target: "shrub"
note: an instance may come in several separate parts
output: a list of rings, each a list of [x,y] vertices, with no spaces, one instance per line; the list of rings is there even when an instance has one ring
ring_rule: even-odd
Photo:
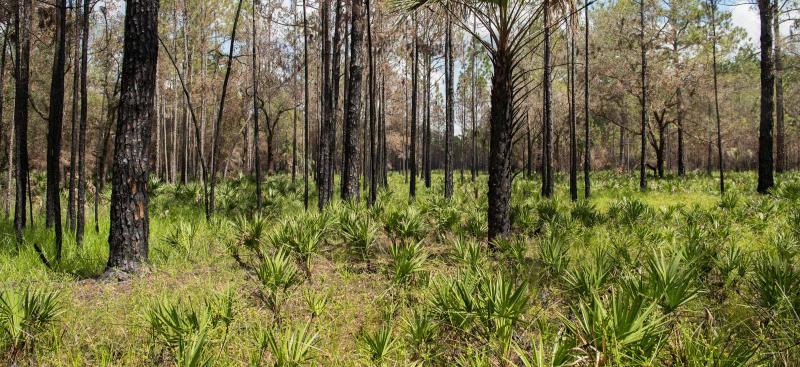
[[[60,292],[47,290],[37,290],[27,287],[24,291],[6,290],[0,291],[0,341],[7,349],[13,361],[28,347],[32,348],[37,337],[40,333],[55,321],[62,311],[62,306],[60,300]]]

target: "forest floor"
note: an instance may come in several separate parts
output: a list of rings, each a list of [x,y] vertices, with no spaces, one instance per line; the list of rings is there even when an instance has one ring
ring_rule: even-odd
[[[784,174],[772,196],[755,195],[755,175],[735,172],[728,177],[729,193],[720,197],[715,179],[705,175],[651,180],[648,192],[638,192],[638,178],[601,172],[594,175],[592,200],[570,203],[566,186],[559,184],[554,201],[539,198],[539,180],[516,179],[512,203],[513,236],[498,243],[494,252],[485,244],[486,220],[485,176],[479,177],[479,198],[473,197],[474,185],[455,172],[456,196],[450,203],[441,199],[442,173],[434,174],[433,189],[418,180],[419,197],[409,205],[403,174],[392,173],[374,208],[336,203],[322,214],[302,209],[302,183],[292,184],[286,176],[269,177],[264,189],[264,210],[254,218],[253,183],[243,178],[225,181],[218,190],[218,214],[206,222],[198,185],[180,186],[153,181],[150,186],[150,263],[143,272],[119,283],[101,278],[107,257],[108,191],[101,199],[99,231],[95,232],[92,208],[87,205],[86,239],[79,249],[69,233],[65,237],[63,260],[52,269],[45,268],[31,244],[52,244],[52,234],[43,229],[43,216],[25,233],[25,245],[15,245],[12,221],[0,219],[0,295],[28,289],[56,292],[58,313],[52,322],[32,328],[22,343],[15,344],[5,335],[0,338],[5,361],[38,366],[251,365],[290,366],[294,362],[327,366],[387,365],[537,365],[534,360],[595,365],[704,366],[713,361],[726,365],[791,365],[800,359],[800,268],[795,261],[800,253],[800,174]],[[41,211],[41,194],[34,201],[37,214]],[[37,181],[33,191],[43,193],[43,183]],[[11,345],[23,346],[18,354]]]

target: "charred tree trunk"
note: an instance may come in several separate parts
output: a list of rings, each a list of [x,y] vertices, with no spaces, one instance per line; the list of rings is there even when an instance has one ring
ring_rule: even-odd
[[[760,68],[760,117],[758,163],[758,180],[757,191],[765,195],[774,185],[773,140],[772,136],[774,112],[774,88],[775,80],[773,58],[773,36],[772,31],[773,23],[773,5],[770,0],[757,0],[761,24],[760,27],[761,31],[760,40],[761,53]]]
[[[428,50],[426,54],[426,66],[425,89],[425,107],[424,116],[423,153],[423,158],[424,182],[426,188],[430,189],[432,184],[431,169],[431,116],[431,92],[432,58],[432,51]]]
[[[76,216],[76,243],[79,248],[82,244],[85,224],[86,172],[86,136],[88,113],[88,93],[87,89],[88,53],[89,20],[90,10],[91,9],[90,0],[84,0],[83,5],[83,11],[81,57],[81,99],[78,156],[78,186]]]
[[[550,25],[550,0],[545,0],[544,4],[543,17],[544,28],[543,37],[543,122],[543,148],[542,179],[542,196],[548,198],[552,197],[554,186],[554,179],[552,161],[553,140],[552,138],[551,95],[552,91],[551,76],[551,53],[550,36],[551,32]]]
[[[73,76],[71,114],[71,135],[70,158],[70,175],[67,214],[68,218],[67,223],[68,230],[74,231],[76,227],[76,205],[78,161],[78,139],[79,135],[78,128],[78,103],[80,91],[79,87],[81,74],[80,71],[80,51],[81,33],[79,25],[80,19],[79,0],[73,0],[73,7],[75,28],[73,42]]]
[[[417,125],[418,73],[419,50],[418,33],[418,25],[416,17],[414,17],[414,29],[412,51],[412,73],[411,108],[410,115],[411,113],[410,131],[409,136],[410,142],[409,153],[410,155],[408,164],[410,164],[409,199],[414,200],[416,196],[417,164]]]
[[[256,44],[257,40],[257,22],[256,1],[252,2],[252,35],[251,39],[252,45],[252,70],[253,96],[254,141],[255,181],[256,210],[260,212],[262,206],[261,183],[261,166],[260,162],[259,133],[258,88],[258,71],[257,48]]]
[[[711,0],[712,24],[712,63],[713,81],[714,95],[715,117],[717,136],[718,165],[720,176],[719,188],[721,194],[725,194],[725,178],[723,154],[721,134],[721,122],[718,89],[717,51],[716,48],[717,44],[716,21],[716,0]]]
[[[584,163],[583,167],[584,171],[584,195],[585,199],[591,198],[591,180],[590,176],[591,170],[591,146],[590,131],[589,78],[589,22],[589,2],[586,0],[584,10],[585,23],[584,28],[585,33],[584,36]]]
[[[363,3],[359,0],[352,0],[351,7],[350,61],[343,134],[342,196],[342,200],[358,200],[359,194],[359,173],[358,169],[359,151],[359,139],[361,111],[361,87],[364,69],[363,60],[364,26],[365,28]]]
[[[159,0],[128,0],[126,6],[121,92],[117,125],[113,170],[109,243],[110,249],[107,270],[116,269],[125,272],[136,272],[148,256],[148,239],[149,229],[147,184],[149,168],[150,129],[155,117],[154,104],[158,50],[158,36],[157,31]]]
[[[303,172],[304,178],[304,209],[307,210],[309,205],[309,188],[308,186],[309,174],[309,109],[310,105],[309,100],[309,75],[308,52],[308,41],[309,41],[307,20],[306,7],[306,1],[303,0],[302,4],[303,8],[302,14],[303,28],[303,36],[304,40],[303,44],[304,50],[303,58],[304,62],[304,140],[303,144],[304,154],[304,168]]]
[[[15,224],[16,240],[19,245],[22,241],[22,232],[26,225],[26,202],[28,190],[29,163],[27,146],[28,118],[29,83],[30,73],[29,65],[30,57],[30,30],[32,14],[32,5],[31,0],[18,0],[15,13],[16,53],[17,59],[15,73],[15,107],[14,114],[16,157],[16,185]]]
[[[645,0],[640,0],[640,6],[639,13],[640,17],[640,44],[641,66],[640,74],[641,92],[640,100],[641,116],[641,125],[640,138],[641,142],[639,182],[639,189],[644,192],[647,188],[646,166],[647,162],[646,140],[647,132],[648,109],[647,90],[647,47],[645,39]]]
[[[56,7],[58,20],[56,31],[56,44],[54,60],[52,70],[52,78],[50,92],[50,103],[48,120],[47,171],[47,226],[54,225],[56,252],[56,261],[60,261],[62,251],[62,232],[60,192],[60,154],[61,150],[64,95],[65,64],[66,54],[66,0],[61,0]]]
[[[448,13],[447,19],[445,41],[445,79],[446,101],[445,147],[444,195],[449,200],[453,194],[453,151],[454,129],[454,67],[452,26],[452,22]]]
[[[568,64],[569,70],[568,74],[569,94],[570,98],[569,107],[570,163],[570,198],[573,202],[578,200],[577,173],[578,162],[577,131],[576,100],[575,75],[576,71],[575,64],[575,31],[570,26],[569,35],[569,60]]]
[[[490,243],[508,233],[511,227],[510,216],[510,202],[513,177],[511,163],[513,131],[513,70],[514,58],[507,48],[508,39],[499,39],[493,58],[494,70],[492,79],[490,127],[489,179],[488,188],[488,239]]]
[[[369,104],[369,160],[370,164],[369,175],[369,191],[367,204],[370,208],[375,202],[377,195],[378,160],[376,156],[376,121],[377,117],[376,110],[377,99],[376,90],[376,75],[372,32],[371,9],[371,0],[366,0],[367,43],[369,78],[368,84]]]

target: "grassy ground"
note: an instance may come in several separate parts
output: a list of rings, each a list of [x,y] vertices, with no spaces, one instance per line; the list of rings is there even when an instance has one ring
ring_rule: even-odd
[[[326,366],[389,365],[559,365],[559,361],[580,365],[723,366],[798,366],[800,333],[800,268],[795,264],[800,248],[800,174],[786,174],[772,196],[755,196],[753,174],[732,174],[728,179],[729,194],[720,198],[716,181],[704,175],[651,181],[649,192],[639,192],[637,178],[604,172],[594,175],[592,203],[570,204],[563,184],[552,202],[539,198],[538,180],[516,180],[512,211],[514,234],[490,251],[485,241],[485,176],[480,179],[478,199],[473,196],[474,186],[456,176],[456,196],[451,203],[441,200],[441,175],[434,175],[434,189],[421,188],[417,200],[409,205],[403,176],[395,173],[373,209],[336,203],[323,214],[302,212],[302,188],[279,176],[267,180],[264,212],[253,218],[253,184],[242,178],[226,181],[218,190],[218,215],[209,223],[202,215],[199,188],[151,183],[150,265],[144,273],[118,283],[100,279],[107,255],[107,192],[96,233],[89,209],[85,243],[79,249],[68,235],[62,262],[47,270],[31,246],[53,242],[40,216],[25,235],[25,244],[16,246],[11,221],[0,220],[0,277],[4,300],[27,289],[57,293],[57,316],[42,325],[27,325],[21,341],[12,341],[10,320],[3,320],[1,343],[6,363],[48,366],[234,365],[322,365]],[[291,261],[278,267],[283,253]]]

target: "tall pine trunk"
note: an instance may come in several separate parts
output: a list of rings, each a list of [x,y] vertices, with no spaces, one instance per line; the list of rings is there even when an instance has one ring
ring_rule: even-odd
[[[17,59],[15,72],[16,76],[14,122],[15,126],[16,166],[16,198],[14,223],[17,243],[22,243],[22,232],[26,225],[26,202],[28,190],[29,161],[27,144],[28,136],[28,104],[30,91],[29,86],[30,71],[29,67],[30,55],[30,30],[32,14],[32,5],[31,0],[18,0],[15,15],[16,51]]]
[[[448,199],[452,197],[453,193],[453,150],[454,128],[454,70],[453,72],[454,65],[452,31],[452,22],[448,13],[447,19],[445,41],[445,79],[446,101],[445,149],[445,159],[444,196]]]
[[[56,252],[56,261],[60,260],[62,251],[62,231],[60,193],[60,157],[62,141],[62,131],[64,96],[65,65],[66,53],[66,0],[60,0],[56,10],[58,19],[56,31],[56,43],[54,60],[52,70],[52,78],[50,92],[50,103],[48,121],[47,170],[47,225],[54,225]]]
[[[88,45],[90,5],[90,0],[84,0],[83,4],[83,8],[81,64],[81,99],[78,156],[78,185],[76,217],[76,243],[79,247],[82,245],[85,223],[86,172],[86,136],[88,113],[88,93],[87,88],[88,80]]]
[[[571,201],[577,201],[578,197],[577,176],[578,157],[577,136],[576,96],[576,91],[575,82],[576,76],[575,59],[576,55],[575,48],[575,33],[573,28],[569,25],[569,42],[568,46],[569,52],[568,70],[569,104],[569,112],[570,166],[570,175],[569,179],[570,197]]]
[[[215,212],[215,198],[216,176],[218,170],[220,151],[220,140],[221,128],[230,75],[232,67],[233,55],[236,39],[237,28],[242,5],[242,0],[240,0],[238,3],[232,28],[231,38],[229,41],[229,52],[227,56],[227,63],[225,75],[224,77],[218,111],[214,127],[214,135],[212,144],[212,148],[210,170],[210,190],[207,217],[210,217]]]
[[[548,198],[552,197],[554,188],[554,178],[552,160],[553,141],[552,136],[551,96],[552,92],[551,73],[551,49],[550,38],[551,32],[550,25],[550,0],[545,0],[544,4],[543,17],[544,28],[543,37],[543,131],[543,147],[542,178],[542,196]]]
[[[419,54],[418,23],[415,15],[414,20],[414,29],[412,51],[412,67],[411,110],[410,112],[411,116],[409,138],[410,142],[409,153],[409,158],[410,170],[409,175],[410,179],[409,184],[409,199],[413,201],[416,197],[417,163],[417,131],[418,115],[417,111],[418,97],[418,72]]]
[[[71,111],[71,135],[70,158],[70,175],[67,212],[68,219],[67,221],[69,229],[74,231],[76,227],[76,208],[78,160],[78,140],[79,136],[78,127],[78,104],[80,92],[79,88],[81,75],[80,70],[80,49],[81,35],[80,19],[79,0],[72,0],[74,20],[73,57],[72,61],[73,73]]]
[[[714,96],[715,118],[717,134],[718,165],[720,176],[719,186],[721,195],[725,193],[725,187],[724,162],[721,135],[721,122],[719,101],[718,84],[717,55],[717,40],[716,17],[716,10],[717,5],[716,0],[711,0],[712,41],[712,62],[713,82]]]
[[[784,172],[786,168],[785,130],[784,101],[783,73],[782,50],[782,43],[780,31],[780,3],[776,0],[774,4],[773,34],[774,40],[774,70],[775,86],[775,120],[776,126],[775,147],[776,153],[775,170],[780,173]]]
[[[156,67],[158,55],[158,20],[159,0],[128,0],[126,7],[121,89],[113,168],[109,244],[110,250],[107,268],[128,272],[136,272],[143,262],[147,261],[149,228],[147,183],[149,171],[150,130],[155,118],[154,103],[156,80]]]
[[[761,33],[760,38],[761,55],[760,66],[760,116],[758,162],[758,180],[757,191],[765,195],[774,185],[773,140],[772,136],[774,112],[774,88],[775,80],[773,58],[773,6],[770,0],[758,0]]]
[[[256,208],[259,212],[262,206],[261,185],[261,167],[260,160],[259,137],[258,81],[258,69],[257,48],[256,44],[257,40],[257,22],[256,1],[252,2],[252,27],[251,31],[252,55],[252,67],[251,69],[253,89],[253,109],[254,131],[254,141],[255,185]]]
[[[584,10],[585,33],[584,36],[584,163],[583,167],[584,171],[584,197],[588,200],[591,196],[591,180],[590,176],[591,170],[591,150],[590,127],[590,122],[589,71],[589,0],[586,0]]]
[[[371,6],[371,0],[366,0],[367,41],[368,62],[369,74],[368,86],[369,102],[369,157],[370,166],[369,173],[369,191],[367,204],[370,208],[374,204],[377,194],[377,164],[378,160],[376,156],[376,121],[377,117],[376,110],[376,82],[373,40],[372,33]]]
[[[359,153],[359,139],[362,95],[361,90],[364,68],[363,62],[364,56],[363,51],[364,37],[363,33],[365,25],[363,3],[359,0],[352,0],[351,5],[350,60],[344,121],[343,136],[342,190],[341,195],[343,200],[357,200],[359,196],[359,173],[358,169]]]
[[[646,149],[647,143],[646,139],[647,133],[648,110],[647,89],[647,52],[645,36],[645,0],[640,0],[640,6],[639,13],[640,17],[640,40],[639,38],[641,62],[640,78],[641,94],[640,98],[641,126],[640,136],[641,144],[639,174],[639,187],[641,191],[645,191],[647,187],[646,167],[647,161],[647,153]]]

